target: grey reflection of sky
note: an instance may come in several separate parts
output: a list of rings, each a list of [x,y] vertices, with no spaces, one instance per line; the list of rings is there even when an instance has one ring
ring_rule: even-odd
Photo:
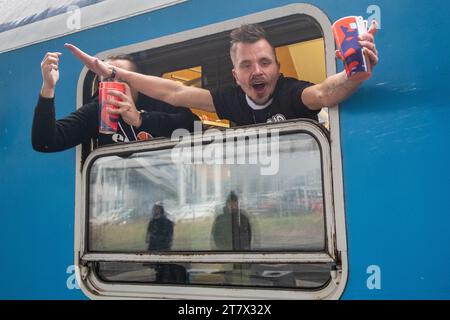
[[[105,1],[107,0],[0,0],[0,32],[15,28],[21,26],[61,14],[66,12],[68,7],[72,6],[83,7]]]

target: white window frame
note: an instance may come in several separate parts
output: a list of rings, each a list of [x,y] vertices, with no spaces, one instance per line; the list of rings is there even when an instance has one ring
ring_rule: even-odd
[[[296,262],[305,263],[338,261],[338,270],[332,274],[331,281],[324,287],[318,290],[292,289],[222,288],[204,287],[197,285],[160,285],[150,284],[146,285],[114,284],[103,282],[83,265],[90,261],[110,261],[193,262],[193,259],[186,255],[89,254],[85,251],[86,201],[86,171],[90,164],[96,157],[163,147],[174,143],[167,139],[113,146],[98,149],[90,154],[81,173],[81,146],[77,147],[75,249],[75,260],[77,280],[84,293],[90,298],[138,298],[241,299],[274,299],[274,290],[278,299],[337,299],[342,295],[348,276],[347,250],[343,188],[341,152],[339,131],[339,115],[337,106],[329,109],[330,133],[330,142],[321,129],[307,121],[292,121],[271,125],[271,128],[283,128],[283,130],[305,131],[314,136],[319,143],[322,155],[322,161],[328,249],[331,257],[325,254],[290,253],[286,254],[276,253],[268,255],[255,253],[245,254],[208,253],[194,261],[199,262],[248,262]],[[100,53],[98,57],[103,58],[116,53],[132,53],[198,38],[236,28],[243,23],[259,23],[296,14],[305,14],[315,19],[322,29],[324,36],[327,77],[336,73],[335,49],[330,20],[319,8],[308,4],[293,4],[277,8],[160,38]],[[77,93],[77,105],[81,105],[83,82],[88,70],[84,68],[80,75]]]
[[[263,124],[251,127],[255,129],[265,127],[271,130],[279,130],[280,140],[285,135],[303,133],[310,135],[316,140],[321,154],[322,180],[323,186],[326,233],[326,253],[307,253],[303,252],[293,253],[219,253],[173,254],[168,253],[159,255],[155,254],[129,253],[125,254],[117,253],[89,253],[86,239],[88,234],[88,201],[90,197],[88,188],[90,179],[89,173],[92,166],[98,158],[123,154],[147,152],[154,150],[169,149],[177,143],[166,139],[128,144],[116,145],[111,147],[98,149],[92,152],[87,159],[83,170],[82,191],[84,195],[81,206],[86,209],[82,214],[82,225],[80,247],[80,259],[85,263],[102,261],[103,262],[137,262],[160,263],[168,262],[173,263],[191,262],[196,263],[311,263],[333,263],[337,258],[335,250],[336,245],[333,235],[335,228],[333,216],[332,186],[330,152],[328,139],[324,131],[313,122],[300,120],[269,124]],[[110,297],[111,290],[119,290],[121,296],[127,292],[131,292],[135,286],[122,283],[113,283],[102,282],[91,270],[83,283],[92,292],[97,292]],[[230,291],[237,292],[236,288],[216,288],[206,287],[208,292],[203,298],[214,296],[218,297],[228,296]],[[258,295],[258,297],[267,299],[273,296],[267,289],[252,289],[253,293]],[[239,127],[244,129],[237,131],[232,135],[227,132],[227,138],[237,137],[245,135],[245,127]],[[304,298],[303,292],[299,289],[295,291],[289,290],[289,295],[299,298]],[[200,144],[204,137],[193,135],[192,138],[194,145]],[[149,284],[147,288],[149,294],[154,294],[155,285]],[[331,281],[325,288],[334,288],[335,284]],[[165,286],[164,292],[165,296],[172,291]],[[174,285],[179,289],[187,285]],[[254,297],[239,296],[239,298],[252,298]],[[283,290],[277,288],[277,295]]]

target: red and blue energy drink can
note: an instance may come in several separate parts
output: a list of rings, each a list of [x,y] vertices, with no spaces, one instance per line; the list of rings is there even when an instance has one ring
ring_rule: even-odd
[[[107,100],[112,100],[121,101],[120,98],[112,95],[108,95],[108,90],[111,89],[119,91],[125,94],[125,84],[118,82],[112,82],[102,81],[99,85],[99,97],[100,115],[99,132],[105,134],[113,134],[117,132],[119,118],[119,114],[112,114],[108,113],[107,108],[117,108],[117,107],[108,103]]]
[[[340,19],[334,23],[332,27],[333,33],[340,55],[341,60],[343,60],[345,70],[348,77],[357,80],[364,80],[370,77],[371,73],[371,68],[369,59],[365,56],[364,49],[360,46],[358,37],[367,32],[367,22],[361,17],[353,16],[349,16]]]

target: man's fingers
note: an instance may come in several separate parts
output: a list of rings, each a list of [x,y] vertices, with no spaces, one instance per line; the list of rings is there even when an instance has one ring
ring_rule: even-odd
[[[110,90],[107,90],[107,93],[113,96],[120,98],[124,101],[128,100],[128,96],[125,94],[117,90],[112,89],[108,89]]]
[[[54,70],[58,71],[59,68],[57,64],[49,64],[48,66],[48,70],[50,71]]]
[[[107,106],[106,110],[109,114],[113,114],[114,115],[118,114],[122,114],[122,111],[121,113],[120,108],[108,107]]]
[[[366,50],[366,54],[367,54],[371,62],[372,66],[375,66],[379,61],[378,55],[373,52],[369,50]]]
[[[71,44],[67,43],[64,46],[71,51],[71,53],[83,63],[87,67],[92,71],[97,74],[101,76],[109,76],[111,72],[110,73],[110,69],[107,64],[106,64],[102,62],[97,58],[89,55],[81,50],[77,47]]]
[[[372,63],[372,65],[376,65],[378,62],[378,52],[374,43],[367,41],[360,41],[360,45],[364,48],[364,52],[368,55]]]
[[[57,71],[59,70],[59,65],[58,61],[54,58],[48,58],[46,61],[41,64],[41,68],[43,72],[50,72],[54,70]]]
[[[71,51],[72,54],[83,62],[88,61],[92,57],[85,53],[77,47],[71,44],[66,43],[64,46]]]
[[[94,64],[94,65],[92,69],[90,68],[91,70],[100,76],[107,77],[109,77],[111,74],[111,69],[108,64],[105,63],[96,58],[95,57]]]
[[[130,104],[128,102],[124,101],[117,100],[111,99],[107,99],[106,102],[111,105],[114,106],[121,108],[130,108]]]
[[[363,34],[358,37],[359,41],[365,41],[374,42],[374,37],[370,32],[369,34],[368,32]]]
[[[49,57],[59,58],[60,55],[61,57],[62,53],[58,52],[47,52],[45,55],[43,60],[44,60]]]
[[[374,67],[377,64],[379,60],[374,37],[377,31],[378,25],[376,21],[374,20],[373,19],[370,27],[367,33],[362,34],[359,38],[359,43],[365,50],[365,52]]]
[[[372,22],[368,32],[369,33],[374,36],[376,33],[378,29],[378,24],[376,20],[372,20]]]
[[[361,46],[362,47],[370,50],[376,52],[376,47],[374,43],[369,41],[359,41],[359,43]]]
[[[123,83],[125,86],[125,94],[130,97],[131,97],[131,91],[130,86],[126,83],[125,82]]]
[[[125,113],[126,112],[130,111],[131,107],[129,106],[125,106],[123,107],[117,108],[111,107],[107,107],[106,109],[109,114],[117,114],[121,115]]]
[[[113,98],[106,99],[106,103],[107,103],[114,107],[107,107],[108,113],[116,115],[117,114],[122,116],[133,109],[135,110],[135,106],[131,99],[130,89],[128,85],[126,85],[126,93],[113,89],[108,89],[106,93],[110,96],[117,97],[117,100]]]
[[[95,58],[89,55],[81,50],[77,47],[71,44],[66,43],[64,46],[70,50],[73,55],[77,58],[90,69],[92,69],[94,60]]]
[[[44,58],[41,63],[41,66],[44,66],[50,63],[54,63],[58,64],[59,62],[59,58],[60,54],[56,53],[47,53],[44,57]]]
[[[59,62],[59,58],[54,57],[50,56],[46,58],[43,63],[46,64],[58,64]]]

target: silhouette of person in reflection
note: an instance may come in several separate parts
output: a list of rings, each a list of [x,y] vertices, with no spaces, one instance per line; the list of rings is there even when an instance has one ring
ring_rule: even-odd
[[[167,216],[164,208],[161,202],[156,202],[152,210],[152,216],[147,227],[146,240],[148,244],[148,251],[154,252],[155,251],[170,251],[172,246],[174,224]],[[156,272],[155,283],[185,283],[187,279],[186,269],[182,266],[177,264],[157,264],[152,266]]]
[[[146,241],[148,244],[148,251],[158,251],[169,250],[171,249],[173,236],[174,224],[166,215],[163,205],[158,201],[153,207],[152,212],[152,216],[150,220],[147,228]]]
[[[218,250],[231,250],[236,251],[251,250],[251,245],[252,233],[249,219],[247,213],[239,207],[239,200],[236,194],[232,190],[226,199],[226,205],[223,209],[223,213],[216,217],[212,229],[212,236],[215,248]]]

